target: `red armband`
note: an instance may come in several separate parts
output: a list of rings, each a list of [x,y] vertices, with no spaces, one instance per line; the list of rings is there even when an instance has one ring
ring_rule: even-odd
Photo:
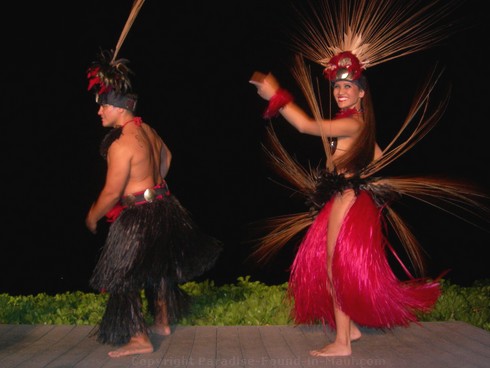
[[[280,109],[289,103],[293,101],[293,97],[287,90],[283,89],[278,89],[275,94],[270,100],[267,108],[263,115],[265,119],[274,117],[278,115]]]

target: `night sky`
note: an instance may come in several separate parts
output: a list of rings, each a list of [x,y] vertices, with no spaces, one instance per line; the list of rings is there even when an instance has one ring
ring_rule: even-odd
[[[295,14],[289,0],[205,1],[182,1],[174,2],[147,0],[119,52],[119,57],[127,58],[135,75],[133,84],[140,97],[137,114],[158,131],[173,153],[173,162],[167,180],[172,191],[206,232],[222,240],[225,248],[216,266],[198,280],[210,279],[219,284],[235,282],[238,276],[252,275],[252,279],[274,284],[287,281],[295,244],[288,244],[271,263],[259,268],[249,257],[265,218],[304,210],[303,204],[290,191],[279,184],[262,150],[267,122],[260,118],[266,104],[247,81],[255,70],[274,73],[283,86],[291,91],[301,105],[303,101],[290,71],[293,55],[287,32],[293,31]],[[11,21],[2,23],[2,73],[1,77],[3,122],[2,145],[3,215],[0,263],[0,291],[12,294],[53,293],[77,290],[90,291],[88,281],[107,233],[107,224],[99,221],[99,232],[95,237],[84,227],[85,214],[101,189],[105,178],[105,163],[98,151],[100,142],[107,131],[101,125],[93,95],[87,91],[86,69],[101,49],[114,49],[129,14],[132,1],[106,0],[66,2],[62,4],[11,4],[15,9],[3,15]],[[417,87],[436,63],[445,68],[440,87],[451,86],[451,99],[442,120],[415,148],[384,170],[383,174],[434,174],[464,179],[480,185],[485,192],[490,188],[488,136],[490,88],[485,46],[490,29],[489,15],[479,11],[479,1],[467,0],[457,13],[459,30],[438,47],[373,67],[366,72],[371,85],[376,113],[380,146],[386,145],[402,123]],[[449,269],[446,278],[462,285],[490,276],[488,264],[489,233],[475,227],[428,206],[404,198],[398,208],[427,252],[429,275],[434,276]],[[301,161],[316,165],[323,157],[320,139],[299,134],[279,117],[272,122],[284,146]],[[319,75],[322,69],[312,64],[312,71]]]

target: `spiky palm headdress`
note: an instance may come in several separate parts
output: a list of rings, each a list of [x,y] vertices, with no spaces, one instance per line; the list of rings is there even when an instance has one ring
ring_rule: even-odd
[[[308,59],[325,67],[324,74],[329,80],[344,79],[357,80],[367,68],[410,54],[429,48],[450,35],[452,24],[444,22],[446,16],[457,6],[457,2],[452,0],[440,0],[428,1],[380,0],[374,1],[364,0],[352,1],[348,0],[326,1],[315,1],[315,9],[311,1],[310,17],[304,10],[298,10],[300,18],[299,31],[292,36],[293,48]]]

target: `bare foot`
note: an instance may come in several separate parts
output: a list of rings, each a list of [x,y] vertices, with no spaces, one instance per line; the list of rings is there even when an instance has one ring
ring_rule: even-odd
[[[355,323],[351,321],[350,326],[350,337],[351,343],[360,339],[362,335],[360,330],[359,329],[355,324]]]
[[[165,336],[167,336],[171,334],[171,327],[168,325],[159,324],[155,324],[150,327],[150,331],[155,334]]]
[[[129,343],[117,349],[117,350],[111,351],[107,354],[111,357],[114,358],[130,355],[150,353],[153,352],[153,347],[147,335],[140,335],[138,336],[132,337]]]
[[[334,343],[327,345],[323,348],[319,350],[314,350],[310,351],[310,355],[318,357],[323,356],[321,357],[334,356],[347,356],[351,355],[352,351],[350,345],[346,345],[335,342]]]

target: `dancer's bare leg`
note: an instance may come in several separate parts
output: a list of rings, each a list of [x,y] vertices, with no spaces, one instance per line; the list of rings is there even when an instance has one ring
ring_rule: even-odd
[[[328,344],[321,349],[311,351],[310,354],[314,356],[348,356],[352,354],[351,345],[351,340],[358,339],[362,336],[360,331],[351,320],[349,316],[339,309],[334,298],[333,302],[334,306],[334,312],[336,327],[336,336],[333,343]],[[332,269],[332,261],[339,232],[346,213],[356,198],[353,191],[345,191],[342,195],[338,195],[333,203],[329,219],[329,223],[327,237],[327,246],[328,260],[327,269],[329,274],[330,280],[333,280]]]
[[[352,352],[351,348],[350,329],[350,318],[338,308],[335,307],[336,335],[334,342],[326,345],[322,349],[318,350],[314,350],[309,353],[313,356],[349,356]]]
[[[139,334],[134,336],[130,339],[129,343],[121,347],[116,350],[108,352],[108,355],[113,358],[137,354],[141,354],[150,353],[154,350],[148,335],[144,334]]]
[[[169,324],[167,309],[167,306],[165,302],[161,300],[155,301],[155,307],[156,311],[155,314],[155,319],[154,323],[150,328],[151,332],[163,336],[167,336],[171,334],[171,328]]]

